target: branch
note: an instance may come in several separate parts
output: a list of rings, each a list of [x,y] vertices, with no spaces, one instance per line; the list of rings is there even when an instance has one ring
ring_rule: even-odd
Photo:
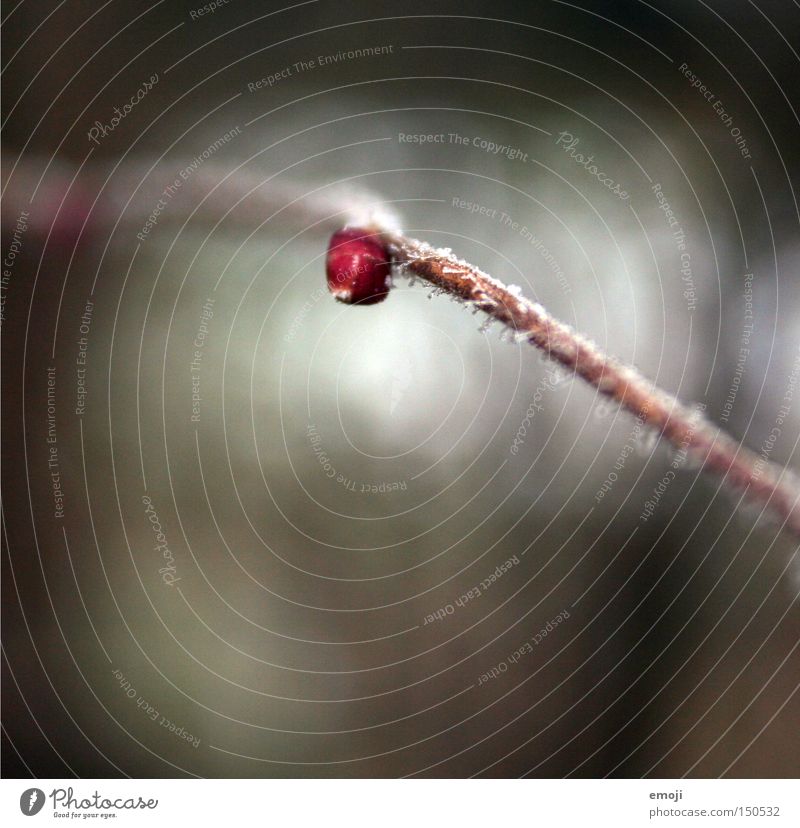
[[[726,486],[743,493],[744,498],[779,517],[788,530],[800,538],[800,490],[792,474],[743,446],[672,396],[655,386],[635,370],[606,355],[587,339],[553,317],[541,306],[449,252],[384,228],[363,230],[364,237],[380,238],[398,273],[421,278],[442,291],[459,298],[467,304],[483,311],[512,330],[518,341],[527,341],[639,418],[645,424],[661,433],[676,449],[694,455],[706,470],[719,475]]]

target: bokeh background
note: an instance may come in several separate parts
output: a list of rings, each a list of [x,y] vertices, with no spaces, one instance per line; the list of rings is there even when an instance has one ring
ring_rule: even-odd
[[[339,306],[324,289],[324,253],[330,232],[361,215],[386,215],[411,235],[444,246],[522,291],[687,402],[702,403],[709,419],[770,459],[797,471],[800,430],[799,8],[781,0],[331,2],[105,3],[23,1],[3,5],[3,773],[7,776],[325,776],[795,776],[798,771],[798,541],[619,411],[462,307],[400,277],[386,302],[368,308]],[[627,195],[623,199],[580,162],[588,158]]]

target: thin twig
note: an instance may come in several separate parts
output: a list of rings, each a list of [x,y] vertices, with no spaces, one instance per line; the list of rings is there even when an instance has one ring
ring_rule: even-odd
[[[444,251],[405,236],[377,220],[366,193],[360,197],[324,188],[309,191],[293,182],[266,179],[238,168],[229,175],[209,162],[181,190],[184,207],[166,213],[176,219],[185,219],[186,207],[196,203],[197,193],[212,193],[207,206],[235,202],[237,227],[250,220],[258,226],[272,216],[297,214],[309,223],[326,223],[342,212],[341,203],[351,204],[354,224],[362,213],[370,232],[379,235],[399,267],[492,316],[510,328],[518,339],[527,340],[665,436],[680,451],[691,453],[709,470],[721,476],[726,486],[743,492],[745,498],[782,519],[787,529],[800,538],[800,488],[793,474],[744,447],[631,368],[604,354],[592,343],[549,315],[546,311],[473,266]],[[112,204],[91,210],[92,224],[101,226],[123,218],[136,225],[152,210],[157,193],[152,193],[155,164],[140,160],[126,163],[107,183],[98,169],[89,174],[89,181],[61,219],[72,229],[81,228],[89,218],[95,192],[104,189]],[[5,159],[14,162],[15,174],[9,181],[4,200],[16,208],[5,211],[2,219],[12,221],[18,207],[28,207],[34,188],[38,193],[30,223],[33,230],[47,231],[57,222],[55,210],[69,190],[72,170],[47,165],[44,159]],[[46,166],[51,171],[43,183],[38,179]]]
[[[548,314],[542,306],[532,302],[472,265],[457,258],[449,252],[379,227],[378,232],[390,252],[398,270],[419,278],[485,312],[511,329],[519,341],[529,341],[571,372],[579,376],[663,435],[678,449],[697,457],[706,469],[721,476],[725,484],[742,492],[745,498],[779,517],[793,534],[800,537],[800,490],[792,474],[743,446],[671,395],[658,388],[635,370],[606,355],[588,340]]]

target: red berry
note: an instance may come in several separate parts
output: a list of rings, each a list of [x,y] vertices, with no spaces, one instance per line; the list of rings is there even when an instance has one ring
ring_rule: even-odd
[[[372,304],[385,300],[391,285],[391,255],[378,235],[371,235],[367,230],[360,228],[345,228],[332,235],[327,252],[326,269],[328,287],[337,300],[350,304]]]

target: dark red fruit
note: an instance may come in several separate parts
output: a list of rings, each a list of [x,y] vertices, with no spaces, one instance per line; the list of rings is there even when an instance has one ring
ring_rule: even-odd
[[[391,286],[391,258],[389,252],[379,237],[362,228],[345,228],[333,234],[329,244],[326,262],[327,285],[336,299],[344,303],[366,305],[384,301]]]

